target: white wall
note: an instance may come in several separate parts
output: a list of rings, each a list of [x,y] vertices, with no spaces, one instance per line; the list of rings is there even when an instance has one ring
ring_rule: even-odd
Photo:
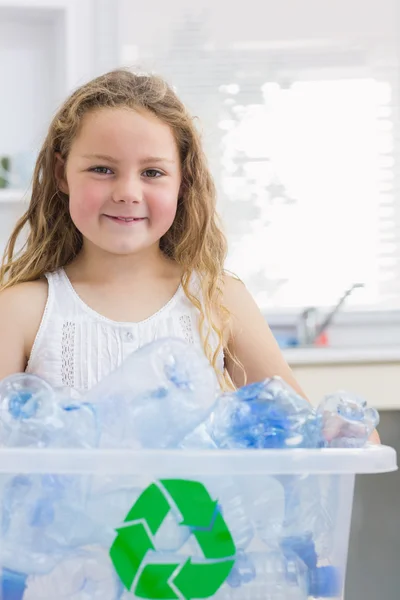
[[[2,256],[7,242],[18,219],[20,218],[27,208],[27,204],[22,202],[8,203],[0,204],[0,259]]]
[[[214,17],[210,36],[215,44],[222,44],[232,40],[238,41],[257,40],[270,41],[309,40],[320,38],[366,37],[373,36],[384,37],[387,41],[395,40],[399,30],[400,13],[398,0],[248,0],[244,3],[235,3],[224,0],[200,0],[195,4],[199,12],[211,4]],[[185,14],[188,0],[172,0],[168,4],[168,10],[165,10],[165,4],[156,0],[145,5],[131,0],[119,0],[120,11],[119,18],[120,39],[123,44],[146,44],[149,36],[154,37],[165,32],[169,23]],[[191,5],[190,12],[195,9]]]
[[[0,64],[1,68],[0,97],[0,121],[1,125],[0,142],[0,155],[13,154],[22,151],[38,148],[45,132],[49,116],[54,108],[55,100],[55,91],[52,82],[55,77],[55,65],[51,58],[53,54],[54,40],[53,35],[54,29],[49,21],[36,21],[34,28],[28,20],[8,18],[1,18],[0,12]],[[27,94],[30,99],[27,103]]]
[[[250,0],[235,7],[225,2],[216,2],[218,18],[215,22],[215,34],[225,39],[232,37],[239,39],[245,39],[249,36],[267,40],[292,40],[337,37],[379,35],[395,38],[397,25],[395,20],[396,8],[396,0],[285,0],[261,2],[257,0]],[[228,20],[229,27],[225,27]]]

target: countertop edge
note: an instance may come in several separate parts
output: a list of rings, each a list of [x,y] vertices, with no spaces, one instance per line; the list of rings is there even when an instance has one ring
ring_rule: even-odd
[[[361,348],[341,348],[323,347],[303,348],[283,349],[282,351],[286,361],[292,366],[303,365],[358,364],[373,363],[379,364],[392,363],[400,363],[400,347],[395,346],[391,347]]]

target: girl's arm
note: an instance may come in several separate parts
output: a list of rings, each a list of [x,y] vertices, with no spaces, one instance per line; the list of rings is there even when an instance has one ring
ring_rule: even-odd
[[[7,289],[0,292],[0,380],[12,374],[24,371],[26,366],[25,343],[25,339],[23,325],[24,321],[23,312],[23,305],[20,291],[17,287]],[[29,301],[24,309],[26,313],[28,310]]]
[[[11,374],[24,372],[43,314],[46,305],[48,288],[45,280],[21,283],[0,292],[0,380]]]
[[[275,376],[280,376],[296,391],[305,398],[304,393],[297,382],[278,345],[266,321],[255,302],[243,283],[239,280],[226,276],[225,283],[224,304],[231,313],[232,321],[230,336],[228,343],[228,350],[242,363],[247,379],[247,383],[251,383]],[[235,385],[240,388],[244,383],[243,371],[227,357],[227,370]]]

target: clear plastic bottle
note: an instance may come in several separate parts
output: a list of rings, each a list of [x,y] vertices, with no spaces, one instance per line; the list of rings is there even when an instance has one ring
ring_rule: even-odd
[[[239,389],[235,392],[223,395],[219,398],[208,423],[208,431],[218,447],[227,449],[254,448],[274,449],[281,448],[315,448],[321,445],[321,437],[320,418],[310,404],[277,376]]]
[[[37,575],[29,577],[26,582],[26,590],[22,600],[117,600],[123,594],[123,587],[114,570],[106,550],[95,548],[88,549],[61,562],[49,573],[45,575]]]
[[[372,433],[379,423],[379,415],[376,409],[368,407],[366,401],[353,394],[338,391],[340,392],[326,396],[319,405],[317,411],[322,420],[322,424],[323,436],[327,446],[332,448],[339,447],[344,447],[351,448],[364,446]]]
[[[277,478],[272,476],[263,475],[256,477],[241,477],[237,479],[243,499],[246,511],[250,518],[253,524],[255,532],[266,546],[267,545],[271,550],[279,548],[281,538],[283,534],[283,530],[285,515],[285,490],[281,483]]]
[[[130,355],[121,366],[89,391],[84,400],[96,408],[101,433],[100,440],[100,447],[139,448],[176,448],[183,438],[208,417],[216,401],[217,387],[216,375],[204,354],[180,339],[168,339],[157,340],[141,348]]]
[[[246,505],[244,498],[245,487],[241,486],[239,478],[223,477],[214,478],[205,478],[204,481],[213,498],[218,501],[218,506],[228,526],[237,549],[242,550],[246,549],[252,540],[255,532],[251,517],[250,517],[252,506]],[[182,441],[180,445],[180,449],[216,449],[217,447],[214,441],[209,434],[206,424],[202,424]]]
[[[269,553],[248,553],[240,555],[227,581],[216,596],[217,600],[307,600],[309,596],[317,598],[335,598],[340,595],[342,584],[338,570],[330,566],[309,569],[301,559],[294,553],[285,555],[281,552],[271,552]]]
[[[8,479],[2,490],[2,525],[1,556],[2,566],[28,575],[49,573],[60,562],[72,554],[78,546],[90,536],[97,536],[97,524],[90,521],[84,511],[84,500],[81,493],[81,477],[55,476],[50,475],[19,475]]]
[[[18,373],[10,376],[0,381],[0,445],[8,447],[47,447],[51,448],[60,447],[96,447],[98,440],[98,432],[96,419],[93,409],[89,404],[73,402],[59,391],[54,390],[46,381],[34,375]]]

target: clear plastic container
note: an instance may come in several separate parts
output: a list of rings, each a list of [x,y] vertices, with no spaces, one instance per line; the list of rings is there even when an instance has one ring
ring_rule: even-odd
[[[222,600],[303,600],[316,597],[343,598],[355,475],[393,471],[397,468],[395,450],[384,446],[370,446],[365,449],[205,451],[165,451],[0,449],[0,488],[2,512],[0,559],[2,570],[0,599],[7,600],[127,600],[135,598],[168,599],[216,598]]]

